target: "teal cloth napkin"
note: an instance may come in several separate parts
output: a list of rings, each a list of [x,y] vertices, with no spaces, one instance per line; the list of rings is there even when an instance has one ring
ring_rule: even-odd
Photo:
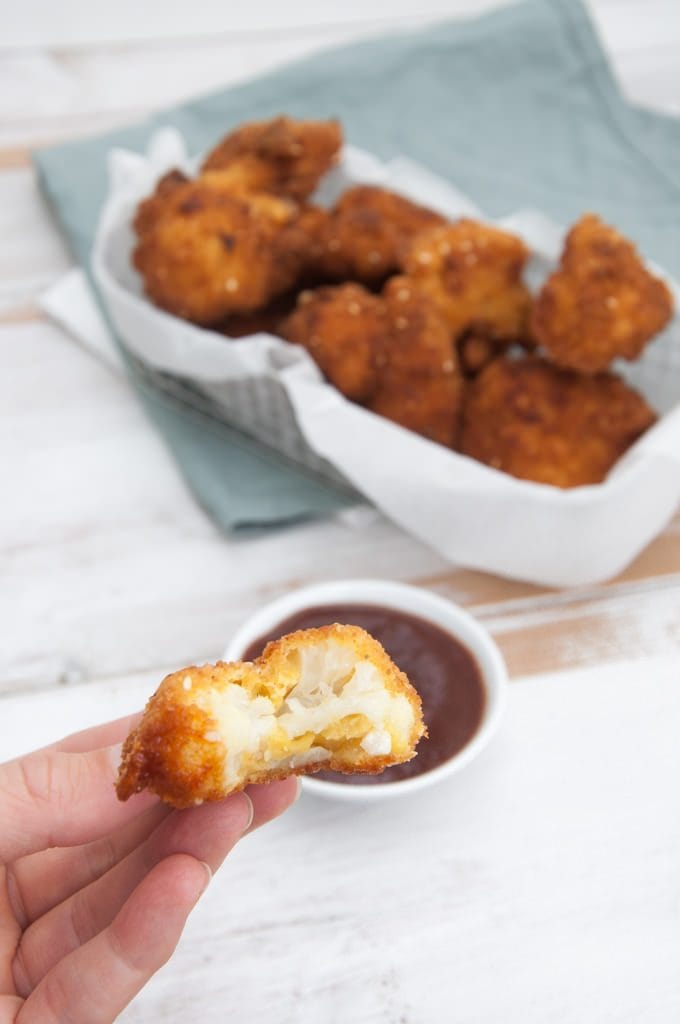
[[[98,214],[107,188],[106,155],[114,145],[142,151],[154,130],[170,123],[183,132],[191,152],[202,151],[238,122],[283,113],[303,117],[340,117],[347,140],[386,159],[400,154],[416,159],[457,186],[489,214],[496,217],[523,207],[538,208],[564,224],[592,208],[633,238],[646,255],[680,277],[680,120],[631,108],[620,95],[590,21],[579,0],[531,0],[467,21],[450,21],[419,32],[372,39],[315,56],[244,84],[169,109],[133,126],[33,154],[41,185],[77,260],[87,269]],[[129,364],[128,372],[147,410],[168,443],[193,493],[223,528],[258,526],[328,513],[355,503],[358,495],[285,460],[239,432],[158,390]]]

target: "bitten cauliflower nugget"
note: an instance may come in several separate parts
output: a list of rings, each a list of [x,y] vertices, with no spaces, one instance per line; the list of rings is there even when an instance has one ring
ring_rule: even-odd
[[[202,173],[221,172],[225,184],[238,191],[267,192],[300,200],[306,199],[315,189],[322,175],[328,171],[337,160],[342,143],[342,130],[338,121],[302,121],[280,116],[268,121],[247,123],[225,137],[207,156],[202,167]]]
[[[167,803],[179,808],[222,798],[251,784],[326,768],[345,773],[378,773],[385,767],[411,760],[420,737],[425,733],[419,696],[376,639],[358,627],[337,624],[293,633],[267,645],[261,657],[252,663],[235,662],[187,668],[166,677],[148,703],[142,719],[124,743],[117,787],[121,801],[146,788]]]
[[[666,325],[673,313],[672,297],[666,285],[647,270],[632,243],[592,214],[586,214],[569,230],[559,268],[545,282],[536,301],[532,317],[532,333],[555,364],[587,373],[595,373],[607,369],[616,356],[632,361],[639,357],[647,343]]]
[[[463,416],[460,451],[495,468],[521,478],[565,488],[601,482],[619,457],[657,418],[642,397],[611,372],[589,377],[555,367],[533,355],[514,360],[498,359],[488,365],[468,387]]]
[[[154,195],[140,205],[134,222],[139,240],[133,254],[133,262],[143,279],[146,293],[156,304],[169,312],[199,324],[210,325],[230,315],[248,313],[265,306],[292,286],[302,266],[307,237],[297,226],[298,210],[297,204],[268,195],[235,196],[203,180],[181,180],[176,173],[161,180]]]
[[[415,289],[408,278],[397,276],[388,281],[383,292],[390,329],[390,338],[384,367],[381,371],[378,387],[368,406],[371,410],[442,445],[452,446],[456,442],[460,413],[463,383],[449,328],[436,308]]]
[[[520,239],[502,230],[467,219],[462,219],[450,225],[434,228],[417,236],[411,247],[405,262],[405,272],[442,312],[454,337],[458,338],[463,332],[472,330],[491,339],[520,340],[527,334],[531,297],[520,277],[529,252]]]
[[[346,190],[329,213],[326,221],[320,224],[315,247],[315,270],[320,280],[358,281],[369,286],[380,285],[388,275],[400,269],[408,245],[423,230],[445,223],[445,218],[431,210],[421,206],[398,194],[377,186],[359,185]]]
[[[384,302],[358,284],[349,283],[338,286],[330,286],[304,291],[299,296],[296,308],[280,327],[281,337],[307,349],[324,374],[346,397],[358,401],[368,400],[377,386],[379,368],[384,360],[384,353],[388,339],[388,324]]]

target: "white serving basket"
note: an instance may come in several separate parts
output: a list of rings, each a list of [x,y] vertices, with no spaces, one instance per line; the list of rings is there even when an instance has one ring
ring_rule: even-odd
[[[113,325],[132,359],[157,386],[260,440],[292,460],[336,481],[348,483],[397,523],[456,564],[552,586],[582,585],[601,581],[620,572],[671,518],[680,499],[680,323],[678,317],[648,348],[639,362],[615,366],[661,415],[660,420],[619,461],[602,484],[566,490],[519,480],[418,436],[354,404],[325,381],[306,351],[264,332],[235,340],[175,318],[152,305],[143,295],[141,280],[130,262],[134,241],[130,220],[139,201],[152,190],[157,179],[171,167],[194,168],[179,134],[168,128],[155,135],[146,156],[115,150],[110,157],[110,191],[99,222],[91,267]],[[324,180],[315,198],[323,204],[332,202],[347,186],[361,181],[385,185],[452,218],[469,215],[485,219],[469,200],[443,181],[405,158],[383,163],[363,151],[345,146],[340,163]],[[535,288],[556,263],[564,231],[536,211],[523,211],[495,223],[522,236],[532,253],[525,277]],[[658,268],[653,268],[668,282],[679,305],[680,287]]]

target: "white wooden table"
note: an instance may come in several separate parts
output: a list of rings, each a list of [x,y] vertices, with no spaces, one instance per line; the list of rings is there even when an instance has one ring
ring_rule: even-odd
[[[343,518],[238,540],[220,535],[188,495],[171,460],[124,382],[39,315],[35,298],[68,267],[68,257],[36,194],[28,148],[124,122],[156,106],[249,75],[315,49],[392,26],[481,9],[473,0],[320,5],[303,0],[226,5],[210,0],[184,5],[26,0],[5,13],[0,49],[0,458],[3,485],[0,531],[0,760],[81,726],[139,706],[167,669],[218,655],[236,624],[261,603],[305,582],[355,574],[398,578],[423,585],[464,604],[492,631],[507,660],[512,678],[510,708],[502,732],[483,758],[446,786],[402,803],[358,810],[305,797],[286,817],[241,844],[195,913],[176,956],[120,1019],[132,1022],[275,1024],[509,1024],[667,1024],[680,1018],[680,518],[620,577],[604,586],[559,593],[454,568],[377,516],[359,530]],[[675,0],[590,0],[621,85],[634,101],[680,114],[680,11]]]

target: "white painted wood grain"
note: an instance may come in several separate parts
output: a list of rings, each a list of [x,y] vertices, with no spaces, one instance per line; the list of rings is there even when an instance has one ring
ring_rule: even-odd
[[[133,120],[152,108],[163,107],[193,95],[233,84],[320,50],[390,29],[391,22],[371,21],[366,26],[344,25],[336,28],[308,27],[301,32],[257,35],[244,40],[227,35],[153,44],[132,44],[122,47],[102,46],[82,51],[37,50],[8,52],[0,60],[0,145],[25,144],[33,139],[38,143],[58,132],[76,134],[93,130],[92,115],[106,117],[108,121]],[[424,26],[426,18],[409,19],[409,24]],[[62,122],[67,113],[72,124]]]
[[[472,16],[484,10],[502,6],[511,0],[379,0],[369,5],[356,0],[321,4],[308,0],[291,0],[283,6],[268,0],[256,0],[246,5],[225,4],[219,0],[196,0],[189,10],[155,0],[139,5],[133,0],[121,0],[116,4],[93,4],[83,0],[63,0],[57,7],[48,0],[26,0],[5,19],[0,50],[51,48],[80,48],[96,46],[128,45],[137,41],[152,42],[175,40],[182,42],[206,35],[238,36],[246,40],[283,34],[294,36],[319,30],[341,33],[349,28],[361,29],[368,24],[393,25],[415,17]],[[646,0],[643,18],[639,0],[586,0],[587,6],[615,48],[639,48],[659,41],[659,26],[663,25],[666,35],[678,27],[678,9],[675,0]]]
[[[287,30],[253,32],[244,38],[227,31],[202,37],[156,38],[153,46],[140,42],[111,46],[111,40],[83,49],[37,49],[0,51],[0,146],[38,145],[111,127],[142,116],[147,111],[208,90],[240,81],[318,50],[382,32],[422,27],[436,15],[408,0],[403,17],[381,18],[379,8],[367,7],[361,19],[334,24],[333,18],[295,24],[293,11],[287,11]],[[590,7],[620,83],[632,100],[672,112],[677,110],[680,76],[676,55],[680,44],[680,8],[670,0],[649,0],[642,18],[639,5],[622,0],[593,0]],[[443,14],[467,15],[491,5],[462,1],[442,6]],[[111,12],[125,24],[124,14],[113,5],[87,5],[87,10]],[[126,38],[131,40],[137,27],[136,20]]]
[[[655,50],[634,54],[615,62],[615,73],[624,94],[637,105],[677,116],[680,115],[680,60],[678,56],[679,45],[675,43],[667,48],[659,47]]]
[[[66,688],[55,686],[48,691],[35,694],[16,694],[2,697],[3,728],[0,734],[0,764],[54,742],[70,734],[140,710],[160,681],[155,671],[150,673],[128,673],[123,676],[112,676],[95,684],[74,683]]]
[[[65,246],[55,228],[49,221],[44,204],[37,191],[33,173],[28,169],[13,169],[0,172],[0,288],[0,314],[17,308],[32,300],[65,271],[70,263]]]
[[[649,13],[650,17],[643,16],[643,10],[638,0],[585,0],[585,4],[599,32],[609,49],[620,54],[637,51],[655,51],[661,47],[677,45],[680,38],[680,11],[675,0],[653,0],[652,4],[644,7],[644,14]]]
[[[379,22],[389,25],[406,18],[476,13],[486,8],[502,6],[504,0],[376,0],[369,5],[358,0],[319,3],[314,0],[289,0],[285,5],[269,0],[252,0],[247,4],[226,4],[220,0],[194,0],[190,9],[156,0],[149,0],[141,6],[134,0],[120,0],[115,4],[92,4],[82,0],[62,0],[57,8],[48,0],[29,0],[14,11],[4,27],[1,49],[45,47],[81,47],[104,42],[108,45],[140,40],[185,39],[207,34],[238,35],[271,35],[283,33],[293,35],[319,28],[341,31],[348,26]]]
[[[442,787],[390,805],[355,808],[303,796],[302,802],[280,821],[244,841],[232,855],[193,916],[176,956],[120,1019],[128,1024],[243,1021],[249,1024],[494,1024],[518,1021],[529,1024],[669,1024],[680,1016],[680,826],[676,795],[680,764],[680,697],[677,655],[523,680],[511,686],[509,710],[498,737],[480,760]],[[134,683],[111,682],[44,697],[4,699],[0,756],[135,706]]]

